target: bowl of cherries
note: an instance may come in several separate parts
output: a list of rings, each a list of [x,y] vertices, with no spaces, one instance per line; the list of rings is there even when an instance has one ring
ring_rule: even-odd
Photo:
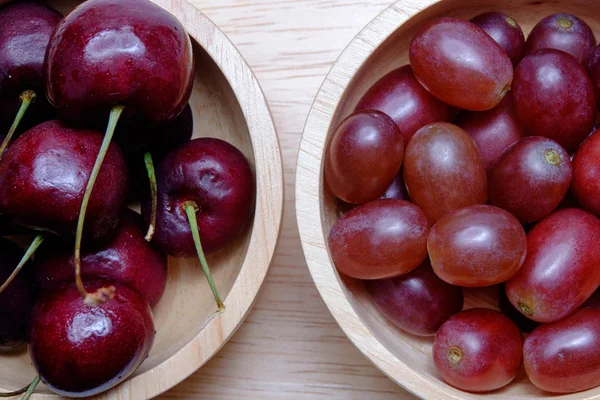
[[[503,1],[416,0],[396,2],[369,24],[345,50],[326,79],[309,114],[300,149],[297,172],[297,214],[303,248],[312,276],[327,306],[353,343],[385,374],[422,399],[535,398],[600,399],[600,249],[600,133],[597,122],[600,90],[600,47],[595,39],[600,30],[600,15],[589,1],[526,2],[513,0]]]
[[[0,8],[0,234],[0,396],[31,398],[86,397],[102,394],[103,398],[152,398],[173,387],[207,362],[235,332],[248,312],[265,277],[274,251],[280,227],[283,203],[282,167],[278,141],[266,100],[250,68],[224,34],[198,10],[185,1],[91,0],[87,1],[3,2]]]

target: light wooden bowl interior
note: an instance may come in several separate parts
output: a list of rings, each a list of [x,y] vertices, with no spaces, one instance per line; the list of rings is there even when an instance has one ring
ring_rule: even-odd
[[[215,315],[216,304],[197,260],[169,259],[169,278],[166,293],[154,311],[154,319],[157,333],[151,355],[129,380],[111,391],[98,397],[104,399],[144,399],[157,396],[183,380],[199,368],[219,350],[241,324],[251,306],[266,275],[277,241],[281,223],[283,203],[283,175],[279,144],[268,106],[259,85],[249,67],[226,36],[205,16],[185,0],[152,0],[178,17],[191,35],[195,50],[196,72],[194,88],[190,104],[194,115],[194,137],[217,137],[230,142],[243,152],[253,165],[257,180],[257,204],[253,222],[235,242],[208,260],[217,286],[226,306],[225,313]],[[35,375],[27,351],[0,356],[0,391],[12,391],[27,385]],[[53,0],[49,4],[65,14],[82,1]],[[48,389],[40,385],[34,397],[39,399],[56,398]]]
[[[545,16],[560,12],[572,13],[584,19],[596,33],[600,33],[600,2],[588,0],[559,1],[486,0],[476,1],[450,0],[400,0],[379,15],[352,41],[332,68],[317,96],[307,121],[300,148],[298,161],[296,194],[298,223],[305,256],[313,278],[325,302],[337,321],[352,341],[373,363],[393,380],[418,396],[428,399],[479,399],[485,397],[456,390],[443,382],[438,376],[431,358],[432,338],[419,338],[403,332],[387,321],[373,305],[361,282],[340,276],[335,269],[328,251],[327,238],[331,227],[341,213],[337,200],[332,196],[323,180],[323,155],[328,141],[339,122],[351,113],[366,90],[387,72],[409,63],[408,51],[411,40],[419,26],[432,18],[450,16],[468,19],[483,12],[496,11],[506,13],[517,21],[527,35],[536,23]],[[505,388],[485,395],[489,399],[536,399],[550,397],[554,399],[600,399],[600,388],[567,396],[552,396],[534,387],[522,371],[514,382]],[[478,306],[496,308],[497,287],[466,291],[465,308]]]

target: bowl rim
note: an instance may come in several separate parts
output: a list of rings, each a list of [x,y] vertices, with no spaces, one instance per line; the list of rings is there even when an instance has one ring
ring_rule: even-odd
[[[323,222],[322,200],[324,179],[322,162],[328,134],[336,117],[347,88],[356,74],[380,46],[402,25],[420,12],[445,0],[397,0],[367,24],[343,51],[330,70],[316,96],[306,121],[300,144],[296,172],[296,213],[302,247],[310,273],[324,302],[340,327],[352,342],[376,367],[393,381],[414,395],[421,398],[470,399],[480,399],[481,395],[460,391],[440,381],[433,381],[397,357],[381,343],[362,320],[351,303],[348,290],[339,277],[329,253]],[[584,392],[563,396],[552,396],[557,399],[583,398],[571,396],[585,396]],[[591,395],[584,399],[599,399],[600,395]]]
[[[283,219],[284,194],[283,163],[279,140],[269,105],[258,81],[247,62],[231,41],[219,27],[188,0],[150,0],[178,18],[192,39],[196,41],[212,59],[223,74],[233,91],[247,124],[255,161],[256,187],[256,206],[253,225],[247,251],[239,273],[224,302],[226,309],[223,313],[216,314],[205,321],[199,334],[183,347],[157,366],[131,378],[108,391],[95,397],[103,399],[149,399],[164,393],[187,378],[200,368],[220,350],[241,325],[252,307],[269,269],[281,231]],[[34,393],[32,399],[57,399],[57,395],[45,393]]]

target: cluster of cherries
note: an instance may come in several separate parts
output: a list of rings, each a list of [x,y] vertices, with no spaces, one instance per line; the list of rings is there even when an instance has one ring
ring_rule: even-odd
[[[570,14],[555,14],[541,20],[526,39],[516,21],[502,13],[486,13],[467,21],[455,18],[440,18],[424,23],[412,40],[409,51],[410,63],[387,74],[372,86],[360,100],[354,113],[341,122],[330,140],[325,159],[325,178],[331,192],[344,202],[357,206],[338,218],[329,235],[330,254],[338,270],[346,276],[362,280],[378,308],[394,324],[408,333],[424,336],[434,335],[433,360],[443,380],[462,390],[480,392],[496,390],[512,382],[523,363],[528,377],[535,386],[553,393],[572,393],[600,386],[600,308],[600,247],[600,132],[595,130],[600,83],[600,48],[590,27],[582,20]],[[499,311],[483,308],[463,310],[463,289],[495,286],[499,285]],[[522,332],[531,332],[524,341]]]
[[[28,341],[32,361],[39,375],[29,387],[8,395],[24,393],[27,398],[40,380],[60,396],[93,396],[127,379],[148,356],[156,333],[151,310],[159,301],[167,283],[168,268],[167,255],[189,258],[198,256],[220,310],[224,309],[204,255],[222,249],[244,230],[253,213],[255,201],[255,174],[241,151],[220,139],[203,138],[191,140],[194,122],[189,104],[195,67],[191,40],[178,19],[147,0],[88,0],[64,17],[45,5],[28,1],[11,3],[0,8],[0,128],[8,132],[0,149],[0,235],[36,235],[26,253],[10,240],[0,237],[0,352],[12,352]],[[126,205],[141,201],[143,218]],[[109,121],[105,135],[97,131]]]

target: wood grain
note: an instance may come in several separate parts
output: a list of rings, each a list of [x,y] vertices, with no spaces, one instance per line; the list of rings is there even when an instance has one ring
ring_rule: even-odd
[[[299,141],[309,109],[325,76],[343,49],[367,23],[390,4],[390,0],[191,0],[225,32],[252,67],[269,101],[279,135],[284,159],[286,192],[283,232],[271,268],[256,304],[245,323],[222,350],[209,363],[183,383],[166,393],[162,398],[246,399],[356,399],[397,400],[414,398],[378,371],[350,342],[334,320],[321,299],[308,272],[301,248],[295,220],[294,203],[295,169]]]

